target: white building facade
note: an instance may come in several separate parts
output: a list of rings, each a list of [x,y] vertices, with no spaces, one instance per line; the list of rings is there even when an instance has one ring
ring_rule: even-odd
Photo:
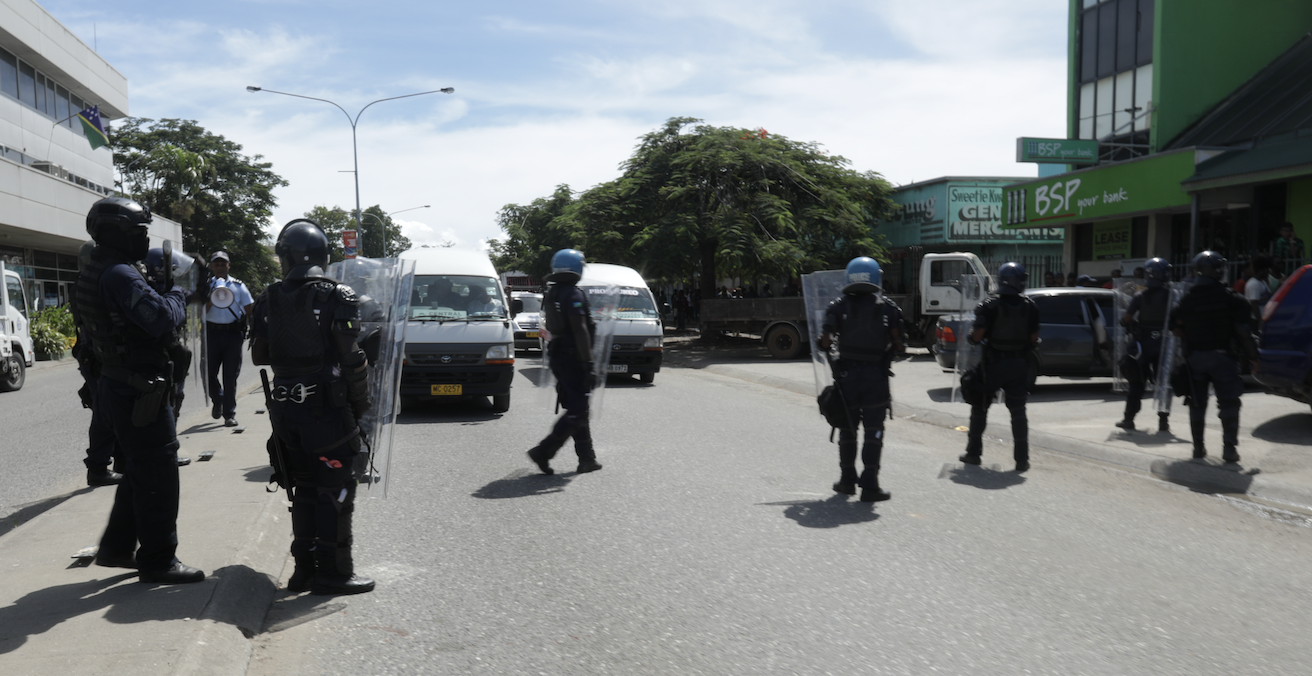
[[[128,80],[33,0],[0,0],[0,259],[23,276],[35,308],[62,304],[70,298],[77,273],[77,252],[86,239],[85,216],[93,202],[114,195],[114,167],[109,147],[92,149],[76,116],[83,109],[98,105],[104,122],[128,116]],[[169,239],[180,251],[182,235],[179,224],[156,216],[150,230],[153,247]]]

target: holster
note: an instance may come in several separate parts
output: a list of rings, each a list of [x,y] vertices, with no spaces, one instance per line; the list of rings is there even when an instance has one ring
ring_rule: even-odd
[[[134,383],[139,393],[135,401],[132,413],[132,422],[135,427],[145,427],[153,423],[157,418],[162,407],[165,396],[169,388],[167,379],[157,375],[154,379],[147,381],[143,378],[147,385],[146,390]]]

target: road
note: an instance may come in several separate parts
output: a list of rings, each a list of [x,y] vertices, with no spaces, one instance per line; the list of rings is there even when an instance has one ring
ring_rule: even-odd
[[[249,674],[925,674],[1292,674],[1312,671],[1305,628],[1312,617],[1312,535],[1306,518],[1238,499],[1199,493],[1140,474],[1042,452],[1024,476],[987,466],[1010,456],[996,445],[986,446],[985,469],[964,469],[953,460],[964,444],[963,432],[902,419],[889,422],[882,479],[893,500],[873,506],[832,494],[837,455],[810,397],[704,371],[667,367],[650,387],[633,382],[609,388],[594,434],[603,471],[575,476],[569,447],[558,457],[556,477],[537,476],[523,455],[553,421],[551,397],[529,385],[536,360],[521,357],[512,409],[498,416],[483,401],[430,407],[401,416],[389,499],[365,499],[356,513],[356,567],[380,581],[376,592],[356,597],[282,597],[271,611]]]

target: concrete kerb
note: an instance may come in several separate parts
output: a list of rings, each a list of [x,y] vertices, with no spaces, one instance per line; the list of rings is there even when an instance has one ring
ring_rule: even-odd
[[[1162,480],[1210,491],[1244,495],[1305,510],[1312,509],[1312,487],[1229,469],[1216,463],[1185,460],[1174,461],[1147,454],[1056,434],[1032,427],[1030,431],[1031,449],[1117,466],[1152,475]],[[747,369],[721,364],[710,364],[701,370],[809,396],[815,396],[814,384],[757,373]],[[942,411],[910,406],[893,401],[893,413],[896,418],[953,429],[969,424],[969,418]],[[1010,435],[987,435],[998,442],[1007,444],[1012,442]]]

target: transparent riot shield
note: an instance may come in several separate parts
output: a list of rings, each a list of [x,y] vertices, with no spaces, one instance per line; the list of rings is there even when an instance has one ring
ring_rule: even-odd
[[[554,284],[549,284],[543,296],[543,308],[539,330],[539,336],[542,348],[541,353],[541,366],[534,380],[537,387],[539,405],[554,405],[557,399],[555,392],[556,379],[551,369],[550,345],[553,337],[547,326],[547,315],[546,304],[553,294]]]
[[[355,258],[336,262],[329,267],[328,276],[352,288],[360,301],[362,325],[359,341],[369,360],[369,387],[374,406],[358,421],[366,445],[367,459],[361,466],[366,468],[363,480],[372,495],[377,487],[382,497],[386,497],[389,483],[392,440],[396,416],[399,412],[399,389],[408,307],[414,279],[414,261],[394,258],[379,259]]]
[[[846,274],[844,270],[819,271],[801,276],[805,306],[807,327],[817,396],[834,381],[831,365],[831,355],[820,349],[819,344],[825,313],[829,306],[842,295],[842,289],[846,284]],[[831,350],[836,350],[836,346],[831,346]]]
[[[952,395],[952,402],[966,403],[961,391],[961,381],[964,374],[978,367],[982,359],[982,346],[972,343],[968,338],[973,326],[975,308],[988,297],[989,277],[965,273],[957,282],[962,295],[964,312],[957,315],[949,315],[949,327],[954,333],[956,341]]]
[[[1133,374],[1125,372],[1127,356],[1137,359],[1140,348],[1131,331],[1123,325],[1132,297],[1120,289],[1115,289],[1113,296],[1113,311],[1107,331],[1112,343],[1112,355],[1113,391],[1119,393],[1128,391],[1130,378],[1134,377]]]
[[[619,287],[614,285],[582,285],[578,287],[586,293],[595,327],[592,355],[595,372],[597,376],[596,388],[589,394],[589,418],[593,421],[599,419],[605,396],[606,379],[611,370],[611,357],[613,350],[620,347],[613,342],[618,310],[621,301]]]
[[[1154,408],[1157,413],[1170,413],[1174,393],[1171,384],[1173,370],[1183,362],[1181,341],[1169,329],[1169,317],[1190,287],[1192,282],[1183,281],[1171,284],[1170,291],[1168,318],[1163,328],[1161,350],[1156,377],[1156,387],[1154,391]],[[1178,393],[1182,396],[1187,393]]]

